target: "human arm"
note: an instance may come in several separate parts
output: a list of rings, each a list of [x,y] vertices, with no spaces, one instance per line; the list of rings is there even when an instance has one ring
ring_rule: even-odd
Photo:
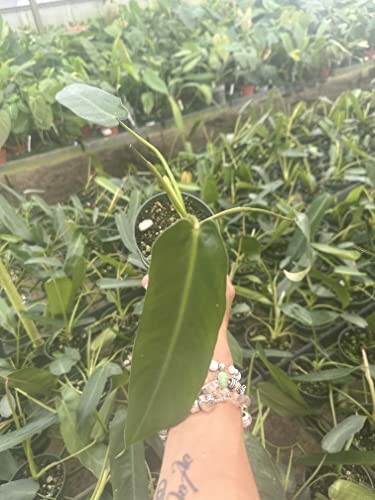
[[[229,402],[217,404],[214,410],[210,413],[200,412],[190,415],[182,422],[169,430],[163,460],[159,481],[155,495],[154,500],[183,499],[204,500],[258,500],[259,497],[244,445],[241,411]],[[234,289],[228,279],[227,290],[227,306],[223,321],[220,328],[213,358],[228,366],[233,364],[232,356],[228,345],[227,330],[231,306],[234,296]]]

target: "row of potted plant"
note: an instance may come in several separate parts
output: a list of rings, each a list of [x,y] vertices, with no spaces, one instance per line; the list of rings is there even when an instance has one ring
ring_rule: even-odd
[[[231,263],[230,274],[238,292],[230,324],[232,350],[241,369],[253,394],[254,433],[263,436],[268,412],[301,417],[322,449],[318,454],[305,453],[306,479],[293,490],[296,499],[308,489],[322,498],[348,499],[350,494],[366,495],[372,482],[375,393],[373,383],[374,347],[374,206],[374,167],[370,152],[374,107],[372,93],[351,91],[332,102],[325,99],[309,106],[301,102],[289,112],[266,110],[261,117],[250,109],[248,118],[229,135],[220,138],[203,153],[183,152],[175,159],[171,168],[182,192],[198,194],[214,212],[224,211],[218,222]],[[154,201],[138,207],[157,190],[149,176],[131,172],[122,180],[93,174],[85,192],[62,205],[49,205],[36,194],[21,195],[4,186],[0,204],[1,280],[0,309],[0,454],[7,467],[2,469],[0,490],[12,498],[59,497],[64,486],[64,461],[76,457],[93,476],[92,499],[103,498],[109,485],[113,499],[131,495],[142,500],[152,494],[158,470],[148,479],[144,446],[140,440],[124,449],[124,427],[138,400],[129,393],[129,369],[140,361],[133,349],[138,319],[146,306],[140,282],[153,240],[141,237],[139,225],[153,207],[157,218],[158,205]],[[160,274],[178,258],[187,258],[190,245],[154,254]],[[145,439],[147,464],[160,455],[160,441],[155,437]],[[184,195],[184,208],[203,218],[210,217],[210,208],[194,208],[195,201]],[[52,436],[61,443],[62,456],[53,457],[47,439]],[[168,295],[169,306],[178,297],[179,289]],[[188,222],[180,221],[173,226],[174,232],[183,225],[186,232]],[[223,258],[217,248],[214,271]],[[157,356],[154,347],[147,364],[153,364]],[[179,216],[162,208],[175,223]],[[155,317],[151,325],[152,336],[157,335]],[[333,330],[339,323],[349,335]],[[204,272],[209,272],[212,247]],[[138,365],[136,369],[146,373],[149,367]],[[269,379],[258,380],[268,372]]]
[[[221,104],[227,99],[240,94],[250,96],[256,88],[279,86],[286,88],[313,83],[328,76],[333,68],[363,60],[374,43],[374,32],[371,22],[374,14],[371,4],[364,3],[360,9],[346,1],[328,8],[324,2],[280,3],[257,2],[252,8],[238,1],[225,6],[215,0],[188,7],[174,0],[142,8],[134,1],[117,11],[116,16],[102,17],[76,29],[56,28],[39,35],[31,31],[12,31],[2,20],[0,24],[0,56],[2,61],[0,79],[0,142],[3,160],[6,152],[10,159],[16,155],[71,143],[102,132],[85,121],[67,114],[54,100],[56,92],[69,83],[86,82],[118,95],[131,106],[132,119],[140,125],[150,121],[162,122],[173,116],[178,124],[182,113],[199,109],[214,102]]]

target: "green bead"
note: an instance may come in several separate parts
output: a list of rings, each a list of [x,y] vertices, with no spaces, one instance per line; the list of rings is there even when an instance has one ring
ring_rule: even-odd
[[[221,387],[225,388],[226,386],[227,388],[228,380],[228,375],[224,372],[220,372],[217,377],[219,383]]]

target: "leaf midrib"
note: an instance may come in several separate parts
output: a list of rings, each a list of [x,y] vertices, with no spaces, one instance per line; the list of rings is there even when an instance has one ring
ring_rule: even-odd
[[[150,409],[154,404],[158,392],[162,383],[162,381],[165,377],[167,368],[174,352],[175,346],[179,337],[178,333],[181,327],[183,315],[182,312],[185,310],[192,282],[193,270],[195,266],[198,244],[199,231],[194,228],[192,231],[192,251],[188,262],[187,273],[188,278],[187,280],[188,286],[186,286],[178,309],[177,322],[172,334],[170,343],[165,356],[165,361],[161,367],[160,374],[154,387],[153,393],[149,399],[146,408],[134,434],[136,438],[139,431],[142,427]]]

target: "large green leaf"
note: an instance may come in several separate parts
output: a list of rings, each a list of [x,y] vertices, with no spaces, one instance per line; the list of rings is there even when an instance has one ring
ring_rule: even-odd
[[[11,130],[11,120],[9,114],[4,110],[0,110],[0,150],[7,140]]]
[[[57,418],[55,414],[49,413],[44,412],[37,416],[31,421],[19,429],[9,432],[0,435],[0,452],[10,449],[22,443],[26,440],[48,428],[53,424],[57,422]]]
[[[250,433],[247,433],[245,439],[245,443],[249,459],[256,483],[260,498],[263,500],[285,500],[286,498],[284,493],[279,471],[270,454],[262,446],[258,439]]]
[[[34,367],[28,367],[13,371],[2,377],[0,375],[0,382],[5,382],[7,380],[9,387],[19,389],[34,397],[47,395],[57,386],[57,378],[47,370]]]
[[[367,417],[359,415],[352,415],[346,418],[332,429],[323,437],[321,445],[323,450],[329,453],[334,453],[338,452],[342,450],[345,444],[353,435],[361,430],[365,422]]]
[[[71,110],[75,114],[88,121],[98,125],[111,127],[117,125],[119,120],[125,119],[128,115],[128,111],[122,103],[120,98],[116,97],[109,93],[98,88],[84,84],[76,83],[68,86],[56,94],[57,101]]]
[[[27,478],[9,482],[0,486],[0,500],[32,500],[35,498],[40,487],[39,483],[31,478]]]
[[[126,411],[120,408],[116,413],[110,427],[109,454],[113,495],[114,500],[121,500],[125,498],[128,500],[148,500],[149,496],[147,471],[145,461],[143,441],[131,445],[125,449],[124,432],[126,417]]]
[[[337,479],[329,488],[328,492],[330,500],[375,500],[375,492],[369,488],[361,485],[354,482],[343,479]]]
[[[180,220],[161,235],[155,243],[151,260],[150,277],[144,308],[134,347],[129,393],[129,410],[126,426],[126,441],[130,444],[166,427],[173,426],[187,416],[190,408],[205,378],[225,309],[225,299],[227,260],[225,249],[216,224],[210,221],[201,225],[195,220]]]

